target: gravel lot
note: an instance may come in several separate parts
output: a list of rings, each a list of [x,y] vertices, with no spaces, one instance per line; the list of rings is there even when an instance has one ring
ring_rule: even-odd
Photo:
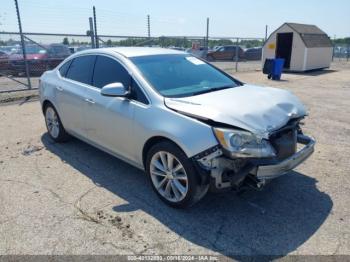
[[[293,91],[307,105],[310,114],[304,127],[304,132],[315,137],[318,143],[314,155],[296,170],[270,183],[262,192],[248,191],[238,195],[231,192],[207,195],[199,204],[189,210],[175,210],[164,205],[152,191],[148,180],[144,173],[76,139],[64,144],[53,143],[46,134],[43,118],[38,101],[0,104],[0,254],[197,254],[215,254],[235,258],[239,255],[253,255],[262,254],[283,256],[289,254],[346,254],[350,255],[350,160],[350,63],[337,63],[329,70],[304,74],[284,74],[281,82],[270,81],[260,72],[245,72],[234,74],[242,81],[257,84],[277,86]],[[217,63],[231,73],[234,67],[227,64]]]

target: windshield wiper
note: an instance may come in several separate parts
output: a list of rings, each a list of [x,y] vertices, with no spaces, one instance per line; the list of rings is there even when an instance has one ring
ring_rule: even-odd
[[[226,85],[228,86],[224,86],[212,88],[199,91],[191,93],[192,96],[199,95],[201,94],[213,92],[221,90],[236,87],[232,85]]]

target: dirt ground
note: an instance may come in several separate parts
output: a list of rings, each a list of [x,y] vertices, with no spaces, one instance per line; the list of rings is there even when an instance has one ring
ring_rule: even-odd
[[[350,63],[335,63],[330,70],[303,74],[284,74],[282,81],[270,81],[260,72],[245,72],[233,74],[241,80],[254,84],[277,86],[293,91],[308,106],[309,116],[305,121],[304,132],[316,138],[317,143],[314,155],[294,171],[273,181],[262,192],[248,191],[238,195],[231,192],[207,195],[199,204],[188,210],[177,210],[165,206],[152,191],[148,180],[144,173],[117,159],[76,139],[64,144],[53,143],[46,134],[43,117],[38,102],[21,101],[0,105],[0,255],[11,254],[158,254],[168,255],[211,254],[236,258],[240,255],[271,255],[284,256],[288,254],[313,255],[350,254],[350,160]],[[217,64],[232,73],[234,68],[227,64]]]

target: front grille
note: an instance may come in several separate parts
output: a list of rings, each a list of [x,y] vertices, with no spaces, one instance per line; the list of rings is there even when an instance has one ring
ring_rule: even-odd
[[[276,158],[279,160],[283,160],[291,156],[296,153],[297,147],[297,129],[295,125],[289,127],[281,129],[281,131],[278,131],[274,133],[270,136],[270,142],[275,149],[276,151]]]

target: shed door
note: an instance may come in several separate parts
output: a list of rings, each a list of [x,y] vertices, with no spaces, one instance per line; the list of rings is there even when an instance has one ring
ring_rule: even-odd
[[[293,33],[277,33],[277,43],[276,54],[276,58],[281,58],[285,59],[284,68],[285,68],[289,69],[290,67],[291,56],[292,50],[293,37]]]

